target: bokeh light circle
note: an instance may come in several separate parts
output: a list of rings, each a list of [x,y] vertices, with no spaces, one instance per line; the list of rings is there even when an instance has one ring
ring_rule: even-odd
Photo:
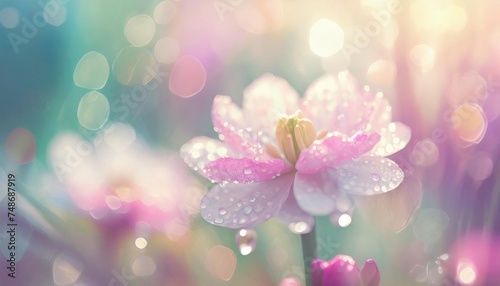
[[[177,10],[175,5],[172,1],[166,0],[157,4],[157,5],[154,10],[154,20],[159,24],[167,24],[174,18],[177,13]]]
[[[156,68],[157,64],[153,55],[145,49],[133,47],[129,47],[122,50],[117,56],[112,67],[113,73],[118,81],[122,84],[130,86],[143,85],[147,84],[150,81],[156,76]]]
[[[63,24],[66,20],[67,16],[67,10],[64,5],[62,5],[59,1],[53,0],[52,0],[48,2],[47,3],[44,8],[43,13],[44,18],[47,23],[53,26],[59,26]]]
[[[428,139],[424,139],[416,144],[413,148],[409,158],[414,165],[419,166],[425,167],[430,166],[436,163],[439,157],[439,151],[437,146],[432,140]]]
[[[73,78],[75,85],[83,88],[96,89],[100,89],[104,87],[109,77],[109,65],[107,60],[105,56],[99,53],[94,51],[90,51],[83,56],[79,61],[76,66],[74,71]]]
[[[18,127],[9,133],[5,142],[5,150],[6,154],[10,161],[16,164],[22,165],[31,162],[34,158],[36,151],[36,141],[34,136],[32,132],[25,128]]]
[[[135,243],[136,247],[140,249],[144,249],[147,245],[148,243],[146,239],[142,237],[138,237],[135,241]]]
[[[471,159],[469,163],[468,162],[467,172],[474,180],[479,181],[485,180],[487,178],[492,174],[493,168],[493,162],[489,156],[482,152],[477,152],[479,153],[474,154]]]
[[[393,83],[396,77],[397,73],[397,69],[394,63],[390,61],[384,60],[377,60],[370,65],[367,71],[367,80],[375,84],[384,84],[388,85]]]
[[[151,257],[147,256],[140,256],[136,259],[135,259],[132,265],[132,272],[136,275],[142,277],[146,277],[152,275],[156,270],[156,264]]]
[[[110,107],[109,103],[107,99],[102,93],[95,91],[91,91],[82,97],[78,107],[77,116],[79,123],[85,128],[89,130],[96,130],[100,128],[105,124],[108,119],[110,111]]]
[[[141,47],[146,45],[150,43],[154,36],[156,31],[156,25],[153,19],[149,16],[145,14],[141,14],[130,18],[125,27],[124,33],[127,39],[132,46]]]
[[[190,55],[186,55],[178,59],[172,68],[171,73],[169,79],[169,88],[172,93],[178,96],[186,98],[194,95],[201,91],[204,86],[206,82],[207,74],[205,68],[201,62],[195,57]]]
[[[59,286],[68,285],[74,285],[74,283],[78,281],[83,271],[84,266],[82,262],[74,256],[64,253],[57,255],[54,261],[52,267],[53,276],[54,284]]]
[[[156,59],[159,63],[168,64],[175,62],[178,57],[180,53],[180,47],[178,43],[175,39],[167,37],[159,39],[155,45],[154,50],[154,55]]]
[[[488,122],[483,110],[479,105],[470,103],[464,103],[455,109],[452,115],[453,124],[453,128],[457,136],[464,141],[477,144],[482,140],[486,132]]]
[[[5,28],[10,29],[17,27],[20,21],[20,16],[18,10],[12,7],[6,7],[0,11],[0,22]]]
[[[309,35],[309,42],[311,50],[313,53],[321,57],[328,57],[333,55],[340,51],[342,48],[344,40],[344,32],[340,26],[332,20],[326,19],[321,19],[312,25]]]
[[[243,4],[241,0],[227,1],[234,5],[238,8],[234,10],[234,16],[239,26],[243,29],[250,33],[260,35],[274,30],[278,30],[282,25],[284,16],[282,2],[278,0],[262,0],[246,1]]]
[[[233,251],[230,249],[221,245],[214,245],[208,252],[205,261],[205,266],[209,273],[214,277],[224,281],[229,281],[232,277],[236,268],[237,259]]]

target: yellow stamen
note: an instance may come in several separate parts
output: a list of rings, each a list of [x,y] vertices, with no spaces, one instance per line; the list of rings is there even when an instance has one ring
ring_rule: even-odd
[[[302,150],[308,148],[316,139],[316,132],[313,123],[302,115],[300,111],[289,117],[284,117],[279,120],[276,129],[276,137],[278,144],[278,146],[285,157],[290,163],[295,164]],[[272,157],[271,153],[269,153]]]
[[[287,134],[283,143],[285,156],[292,164],[295,164],[297,157],[294,146],[293,138],[291,134]]]
[[[317,140],[324,138],[327,134],[328,132],[326,130],[323,130],[319,131],[316,137]]]
[[[271,144],[267,144],[266,146],[266,150],[269,155],[274,158],[280,158],[280,154],[279,150],[275,146]]]
[[[296,125],[294,129],[294,133],[297,145],[299,150],[302,150],[306,148],[307,134],[304,134],[303,130],[302,130],[301,126],[297,125]]]

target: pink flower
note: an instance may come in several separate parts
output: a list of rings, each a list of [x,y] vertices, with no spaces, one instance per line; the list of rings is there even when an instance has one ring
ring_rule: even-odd
[[[336,212],[347,212],[352,209],[352,203],[349,195],[373,195],[391,191],[403,181],[404,173],[393,161],[383,157],[401,150],[409,142],[410,129],[403,124],[391,121],[391,108],[380,92],[374,95],[366,88],[361,87],[347,71],[336,76],[327,74],[317,80],[309,87],[301,100],[296,92],[284,79],[267,74],[253,82],[244,92],[242,109],[236,106],[228,96],[215,96],[212,109],[212,121],[221,141],[205,137],[195,137],[181,148],[181,155],[186,163],[202,175],[218,184],[209,191],[202,200],[200,207],[203,218],[210,223],[231,228],[251,227],[267,220],[274,216],[296,227],[298,232],[307,232],[313,224],[315,215],[326,215]]]
[[[311,277],[313,286],[378,286],[380,283],[380,273],[374,260],[367,260],[360,271],[356,263],[351,256],[344,255],[338,255],[329,261],[324,261],[316,258],[311,264]]]
[[[92,143],[73,133],[64,133],[59,135],[52,140],[49,150],[49,157],[55,172],[77,207],[88,212],[94,219],[111,219],[120,216],[134,225],[142,221],[160,232],[167,234],[172,239],[180,238],[188,229],[191,216],[197,214],[199,210],[198,206],[203,189],[190,174],[181,159],[173,153],[153,151],[137,138],[133,128],[124,124],[116,123],[104,130]]]

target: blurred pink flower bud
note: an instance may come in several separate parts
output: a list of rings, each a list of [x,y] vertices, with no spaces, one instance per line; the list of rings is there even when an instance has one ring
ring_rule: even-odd
[[[294,278],[292,278],[288,277],[290,278],[286,278],[282,280],[281,279],[279,286],[301,286],[301,284]]]
[[[364,264],[360,272],[362,281],[363,281],[364,285],[365,286],[378,286],[380,283],[380,274],[379,270],[375,261],[371,259],[368,259]]]
[[[380,274],[377,266],[374,260],[367,260],[360,272],[356,263],[352,257],[345,255],[338,255],[329,261],[324,261],[320,259],[314,260],[311,264],[311,277],[313,286],[378,286],[380,283]]]

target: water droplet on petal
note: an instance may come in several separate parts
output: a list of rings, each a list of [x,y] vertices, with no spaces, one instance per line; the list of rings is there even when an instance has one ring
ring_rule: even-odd
[[[238,224],[242,225],[247,223],[248,220],[244,217],[242,217],[238,220]]]
[[[252,206],[246,206],[244,209],[244,213],[246,214],[250,214],[252,211]]]
[[[224,220],[222,219],[224,218],[218,217],[214,219],[214,221],[216,224],[220,224],[223,223]]]
[[[248,175],[252,174],[252,170],[250,169],[245,169],[244,172],[245,175]]]
[[[247,255],[253,252],[256,246],[257,234],[254,230],[250,229],[242,229],[237,232],[236,237],[236,244],[238,247],[242,255]]]
[[[262,205],[259,203],[257,203],[254,207],[254,211],[258,213],[262,211],[264,209]]]
[[[221,207],[220,209],[219,207],[219,214],[221,215],[225,215],[227,212],[225,208]]]
[[[371,176],[372,180],[377,182],[380,181],[380,175],[376,173],[372,173]]]

